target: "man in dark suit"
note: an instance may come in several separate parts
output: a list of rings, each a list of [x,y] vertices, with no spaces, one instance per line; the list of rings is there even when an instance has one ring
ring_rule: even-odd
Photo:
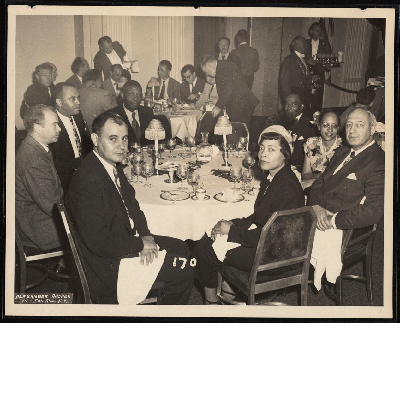
[[[110,73],[111,73],[110,77],[103,81],[103,89],[107,90],[110,94],[112,102],[114,108],[117,104],[117,99],[119,95],[120,91],[120,84],[123,72],[123,67],[119,64],[115,64],[110,67]],[[122,84],[121,87],[123,86]]]
[[[143,97],[141,85],[136,81],[132,80],[127,82],[122,89],[122,93],[123,103],[112,109],[111,111],[121,116],[127,125],[128,129],[128,146],[137,141],[141,146],[146,146],[155,143],[145,138],[145,131],[152,119],[155,118],[152,109],[148,107],[140,105]]]
[[[229,61],[235,64],[240,71],[241,69],[241,58],[231,52],[229,52],[230,43],[230,39],[226,37],[223,37],[218,40],[217,45],[217,59],[221,61]]]
[[[372,113],[360,108],[356,108],[349,114],[346,125],[346,137],[350,147],[341,147],[335,153],[325,171],[313,184],[308,199],[308,204],[314,206],[318,220],[317,228],[321,230],[334,229],[350,229],[368,226],[378,223],[383,215],[384,205],[384,184],[385,162],[384,152],[375,142],[373,138],[375,131],[376,120]]]
[[[25,113],[24,124],[28,134],[21,144],[16,154],[15,171],[15,207],[16,217],[20,230],[21,239],[24,246],[48,250],[61,246],[62,228],[55,217],[55,206],[62,198],[63,192],[59,178],[53,162],[53,159],[48,145],[57,141],[61,130],[58,124],[58,117],[53,107],[42,105],[37,105],[32,107]]]
[[[181,73],[183,80],[180,87],[181,101],[188,103],[194,103],[197,101],[204,89],[205,84],[205,80],[201,78],[197,77],[195,70],[193,65],[187,64],[182,68]]]
[[[293,48],[293,52],[285,58],[281,66],[280,76],[279,77],[280,91],[282,102],[290,93],[296,93],[301,95],[308,106],[308,99],[307,76],[308,74],[307,65],[304,59],[304,55],[306,48],[306,40],[301,36],[296,36],[292,42],[291,47]]]
[[[285,98],[284,111],[267,118],[267,119],[265,128],[273,125],[281,125],[291,133],[293,141],[293,152],[291,158],[291,165],[296,166],[296,168],[301,174],[304,161],[304,144],[308,138],[319,135],[316,128],[311,124],[309,118],[304,113],[304,103],[300,95],[296,94],[290,94]]]
[[[93,124],[92,138],[95,149],[87,156],[74,176],[66,197],[66,205],[77,228],[83,255],[87,268],[87,275],[92,301],[96,303],[111,304],[118,304],[117,284],[121,259],[140,257],[142,263],[152,264],[159,250],[168,251],[155,281],[165,282],[162,304],[187,304],[193,283],[193,269],[188,259],[189,253],[186,243],[177,239],[150,235],[145,216],[135,198],[135,191],[127,180],[120,164],[128,147],[128,128],[125,122],[118,114],[108,111],[96,118]],[[185,266],[180,259],[186,258]]]
[[[24,96],[24,101],[26,105],[24,105],[24,110],[21,110],[21,114],[23,114],[27,108],[40,104],[51,106],[53,105],[54,90],[55,88],[52,77],[53,67],[48,63],[44,63],[37,66],[33,74],[34,83],[30,86],[28,88]]]
[[[237,32],[235,39],[236,49],[232,50],[231,54],[239,57],[241,61],[241,70],[247,84],[250,90],[252,89],[254,78],[254,73],[259,70],[259,54],[257,50],[249,46],[249,36],[246,30],[242,29]]]
[[[157,80],[159,86],[154,86],[154,98],[158,100],[176,99],[177,103],[181,101],[180,88],[180,83],[171,77],[170,78],[170,74],[172,69],[172,64],[167,60],[162,60],[159,64],[157,72],[158,76]],[[150,85],[155,78],[152,78],[147,87],[151,91],[152,89]]]
[[[305,59],[309,67],[310,72],[312,71],[315,80],[317,77],[315,93],[310,94],[311,106],[311,113],[317,111],[321,111],[323,99],[325,72],[323,65],[314,63],[314,58],[318,54],[330,54],[332,50],[328,40],[323,38],[323,30],[321,25],[317,22],[315,22],[310,27],[308,31],[310,38],[306,40],[306,44]]]
[[[249,129],[250,125],[252,112],[259,101],[253,93],[249,89],[241,73],[234,64],[228,61],[221,62],[212,56],[206,56],[202,62],[201,66],[207,77],[215,78],[216,85],[218,89],[218,100],[212,111],[213,118],[217,116],[225,108],[230,120],[234,122],[244,122]]]
[[[121,64],[125,68],[129,68],[131,65],[131,63],[124,63],[124,59],[127,53],[121,44],[117,41],[112,42],[111,38],[107,36],[103,36],[98,40],[99,50],[94,58],[94,68],[100,70],[103,74],[104,80],[108,79],[111,73],[110,71],[110,67],[115,64]],[[123,71],[127,74],[127,78],[130,79],[130,75],[129,71],[125,70]]]
[[[77,88],[73,85],[64,82],[56,84],[55,97],[55,106],[59,119],[59,123],[61,130],[59,140],[50,146],[53,156],[54,162],[65,193],[73,174],[79,166],[82,159],[92,149],[92,144],[86,124],[80,111],[80,107],[79,94]]]
[[[82,85],[82,81],[85,74],[90,68],[88,63],[85,59],[81,57],[80,57],[75,58],[75,59],[71,65],[71,70],[73,73],[73,75],[65,81],[68,83],[72,84],[78,88]]]

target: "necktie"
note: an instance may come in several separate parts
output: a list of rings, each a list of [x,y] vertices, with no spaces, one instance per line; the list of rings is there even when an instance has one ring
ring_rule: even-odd
[[[80,157],[82,157],[82,149],[81,140],[77,131],[75,125],[74,121],[72,117],[70,117],[70,122],[71,122],[74,134],[77,148],[79,156]]]
[[[131,227],[133,228],[133,221],[130,215],[128,208],[126,207],[124,199],[122,193],[120,183],[118,172],[116,167],[115,166],[113,167],[114,181],[115,183],[119,193],[121,197],[121,199],[123,203],[129,218]]]
[[[114,83],[115,91],[116,95],[118,96],[119,95],[118,84],[116,83]]]
[[[225,55],[222,55],[222,60],[225,60]]]
[[[164,99],[165,91],[165,81],[163,81],[162,86],[159,97],[159,99]]]
[[[342,167],[347,164],[350,160],[354,158],[355,154],[355,152],[353,149],[350,153],[349,157],[347,158],[346,159],[343,164]]]
[[[138,142],[139,144],[141,140],[141,134],[140,127],[136,119],[135,112],[133,112],[132,115],[132,127],[133,129]]]

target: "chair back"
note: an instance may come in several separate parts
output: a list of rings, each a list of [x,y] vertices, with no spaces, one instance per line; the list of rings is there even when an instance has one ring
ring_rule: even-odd
[[[357,253],[360,251],[364,251],[368,246],[372,244],[373,237],[375,233],[377,228],[377,224],[365,227],[354,229],[344,231],[341,250],[341,254],[342,260],[346,256],[346,252],[349,253]]]
[[[297,209],[275,212],[262,229],[253,265],[250,276],[250,285],[255,283],[258,272],[306,262],[308,269],[317,221],[314,210],[309,206]]]
[[[85,271],[84,266],[84,260],[80,249],[76,231],[63,203],[61,202],[56,205],[59,211],[64,225],[71,248],[73,255],[76,267],[80,280],[82,289],[84,304],[91,304],[90,293]]]
[[[242,122],[231,122],[232,128],[232,135],[228,135],[227,138],[227,143],[230,144],[236,144],[238,141],[240,137],[245,137],[247,138],[246,149],[247,151],[249,147],[250,134],[248,128],[246,124]]]

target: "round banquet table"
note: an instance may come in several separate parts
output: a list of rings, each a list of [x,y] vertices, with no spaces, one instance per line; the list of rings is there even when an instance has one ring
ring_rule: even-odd
[[[163,181],[169,178],[167,174],[156,175],[150,176],[151,187],[144,187],[145,178],[139,177],[144,182],[132,184],[136,192],[136,197],[146,217],[149,228],[152,234],[169,236],[181,239],[199,240],[206,231],[209,235],[214,225],[221,219],[230,220],[236,218],[246,217],[253,213],[255,197],[241,191],[239,193],[243,194],[245,200],[235,203],[225,203],[214,199],[214,195],[221,193],[224,188],[233,188],[233,183],[223,178],[215,176],[211,173],[211,169],[220,169],[223,162],[221,153],[217,153],[209,163],[204,165],[197,171],[210,199],[201,201],[189,199],[181,201],[168,201],[161,198],[161,190],[177,190],[181,185],[181,181],[171,184]],[[170,161],[177,162],[196,161],[195,154],[190,159],[174,158],[168,158],[169,151],[165,151],[164,158],[159,162],[166,162]],[[244,157],[238,158],[231,156],[228,161],[234,166],[240,166]],[[127,176],[131,175],[131,165],[129,164],[124,170]],[[188,192],[193,195],[192,187],[185,181],[184,185],[188,188]],[[179,147],[172,152],[176,156],[183,151]],[[259,182],[253,179],[252,186],[258,186]],[[146,152],[145,161],[150,161]]]
[[[182,140],[189,135],[194,137],[196,132],[198,122],[202,114],[200,110],[183,109],[175,112],[171,111],[163,112],[155,112],[154,115],[166,115],[170,122],[171,126],[172,137],[177,137]]]

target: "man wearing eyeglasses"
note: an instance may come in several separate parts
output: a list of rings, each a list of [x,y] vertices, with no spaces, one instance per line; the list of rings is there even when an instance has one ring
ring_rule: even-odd
[[[205,80],[197,76],[193,65],[187,64],[182,68],[181,73],[183,81],[180,87],[181,101],[189,104],[191,103],[195,103],[200,96],[204,89],[205,84]]]

